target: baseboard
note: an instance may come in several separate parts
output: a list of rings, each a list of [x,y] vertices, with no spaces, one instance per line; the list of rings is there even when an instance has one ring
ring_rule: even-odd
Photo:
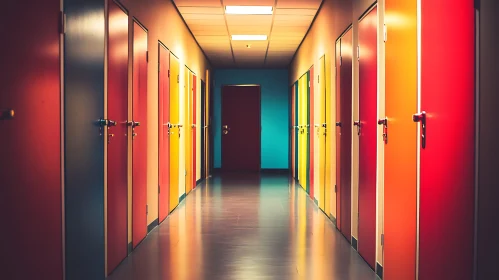
[[[383,268],[377,261],[376,263],[376,275],[381,279],[383,279]]]
[[[315,204],[318,206],[319,204],[318,200],[315,198],[313,199]]]
[[[185,193],[183,194],[182,195],[179,199],[179,204],[186,198],[186,194]]]
[[[337,219],[331,214],[329,214],[329,217],[335,226],[336,228],[337,226]]]
[[[148,225],[147,229],[147,233],[150,233],[155,227],[159,225],[159,219],[154,220],[151,224]]]
[[[197,186],[205,179],[200,179],[196,181],[196,186]]]
[[[131,241],[129,244],[128,242],[128,246],[127,250],[128,254],[126,255],[129,255],[133,250],[133,244]]]
[[[266,174],[281,174],[286,175],[290,173],[290,170],[288,169],[269,169],[265,168],[267,169],[261,169],[261,173]]]
[[[358,248],[358,242],[356,238],[352,236],[352,246],[357,252]]]

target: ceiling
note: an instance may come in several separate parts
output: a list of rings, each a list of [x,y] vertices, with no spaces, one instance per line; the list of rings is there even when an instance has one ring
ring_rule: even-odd
[[[323,0],[173,0],[176,6],[201,47],[214,67],[221,68],[256,68],[260,67],[271,68],[287,67],[309,28]],[[239,15],[225,14],[225,6],[273,6],[273,15]],[[264,41],[231,41],[231,35],[267,35],[268,39]]]

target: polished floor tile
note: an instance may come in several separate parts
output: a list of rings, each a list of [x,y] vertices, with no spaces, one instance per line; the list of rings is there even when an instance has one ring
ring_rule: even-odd
[[[376,279],[375,274],[301,188],[283,175],[230,174],[212,177],[194,190],[161,225],[154,229],[141,244],[107,279],[112,280],[127,280],[131,279],[144,280],[168,279],[177,280],[242,280],[273,279],[353,280]]]

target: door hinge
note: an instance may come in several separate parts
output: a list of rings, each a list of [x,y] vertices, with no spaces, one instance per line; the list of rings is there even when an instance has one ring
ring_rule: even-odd
[[[177,83],[179,83],[179,75],[177,75]]]
[[[146,215],[148,215],[148,205],[146,205]]]
[[[158,194],[160,194],[161,189],[159,184],[158,186]]]
[[[340,66],[342,66],[342,56],[340,56]]]
[[[320,81],[320,75],[318,75],[317,80],[319,84]]]
[[[161,72],[161,65],[158,61],[158,72]]]
[[[335,185],[334,190],[335,193],[337,193],[337,185]]]
[[[64,35],[66,32],[66,14],[62,11],[60,11],[60,24],[59,22],[60,33]]]
[[[146,62],[150,61],[149,60],[149,53],[150,52],[146,51]]]
[[[386,24],[383,24],[384,39],[384,42],[387,42],[387,28]]]
[[[384,246],[384,234],[381,234],[381,246]]]
[[[357,57],[359,61],[360,59],[360,46],[357,46]]]

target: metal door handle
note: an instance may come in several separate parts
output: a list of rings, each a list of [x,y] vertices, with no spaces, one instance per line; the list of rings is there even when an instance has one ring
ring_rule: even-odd
[[[110,127],[118,125],[117,124],[117,122],[112,120],[108,120],[108,126]]]
[[[421,145],[424,150],[426,146],[426,137],[427,139],[426,132],[426,112],[424,111],[421,112],[413,115],[413,121],[421,123]]]
[[[336,127],[341,127],[342,126],[341,122],[336,122],[335,126],[336,124]]]
[[[194,128],[196,127],[196,124],[192,124],[191,127]]]
[[[357,133],[360,137],[361,123],[360,121],[354,121],[354,126],[357,126]]]
[[[140,126],[140,122],[130,121],[127,122],[128,126],[134,127],[139,126]]]
[[[0,120],[11,120],[13,119],[15,115],[15,111],[12,109],[9,109],[5,110],[0,110]]]
[[[388,133],[387,128],[388,120],[385,116],[385,118],[381,119],[378,120],[378,125],[383,125],[383,135],[382,133],[384,143],[387,144],[387,131]]]

